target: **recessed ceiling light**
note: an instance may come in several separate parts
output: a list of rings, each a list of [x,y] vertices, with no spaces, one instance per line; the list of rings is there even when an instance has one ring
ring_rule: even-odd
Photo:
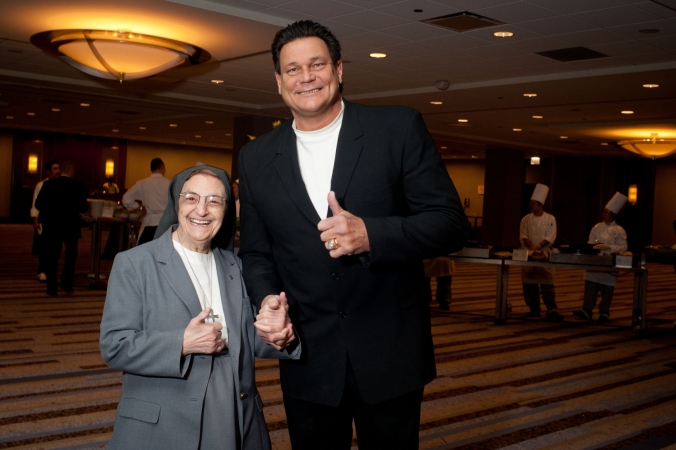
[[[14,116],[6,116],[6,120],[7,119],[11,120],[14,119]]]
[[[628,110],[624,110],[620,112],[623,114],[627,114],[625,115],[634,114],[634,111]]]
[[[479,158],[477,156],[473,155],[472,154],[471,158],[475,159]]]
[[[225,136],[232,136],[232,134],[230,133],[226,133]]]
[[[55,112],[59,112],[62,111],[58,108],[52,108],[51,111]]]
[[[560,139],[568,139],[568,136],[560,136]]]
[[[378,59],[386,58],[388,56],[384,53],[374,52],[375,53],[370,53],[370,57]]]
[[[539,115],[533,115],[535,116],[531,116],[535,119],[541,119],[544,117]]]
[[[176,127],[179,125],[175,124],[170,124],[170,127]]]
[[[468,119],[458,119],[458,122],[464,123],[468,122]]]
[[[208,120],[204,122],[207,124],[212,124],[215,122]]]
[[[37,115],[33,112],[28,112],[27,115],[30,116],[34,116]]]
[[[141,130],[145,130],[147,128],[142,126],[138,128]]]
[[[441,105],[444,103],[440,101],[431,101],[430,103],[433,105]]]
[[[195,138],[201,138],[201,135],[195,135]]]
[[[523,96],[526,97],[530,97],[528,98],[535,97],[538,95],[536,93],[524,93]]]
[[[215,80],[211,80],[212,83],[217,84],[221,84],[225,81],[223,80],[213,79]]]
[[[114,150],[116,150],[120,148],[117,146],[114,146],[110,147]]]
[[[519,132],[523,130],[519,128],[513,128],[513,131]]]
[[[603,146],[605,146],[610,145],[606,142],[602,142],[601,145]]]
[[[657,84],[643,84],[643,87],[646,88],[656,88],[660,86]]]
[[[447,146],[442,146],[439,148],[443,149],[447,149]]]
[[[503,38],[507,37],[511,37],[515,34],[513,32],[507,31],[498,31],[493,33],[494,36],[497,37]]]
[[[91,105],[88,103],[80,103],[80,106],[84,107],[88,107]]]

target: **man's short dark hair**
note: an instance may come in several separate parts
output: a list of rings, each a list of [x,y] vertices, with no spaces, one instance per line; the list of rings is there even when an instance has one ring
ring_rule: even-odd
[[[162,168],[164,165],[163,161],[159,158],[155,158],[151,161],[150,168],[151,168],[151,172],[153,172]]]
[[[336,64],[341,58],[341,46],[337,39],[327,27],[309,20],[302,20],[291,24],[277,32],[273,40],[271,47],[274,66],[277,73],[281,73],[280,60],[280,55],[282,47],[288,43],[301,38],[311,37],[315,37],[319,38],[325,42],[328,48],[333,64]]]
[[[44,166],[46,171],[51,171],[53,165],[56,164],[60,164],[58,160],[53,159],[49,159],[45,164],[45,166]]]

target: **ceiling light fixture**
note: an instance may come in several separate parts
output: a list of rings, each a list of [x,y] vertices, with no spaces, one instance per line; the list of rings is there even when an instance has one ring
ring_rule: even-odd
[[[34,116],[37,115],[33,112],[28,112],[27,115],[30,116]]]
[[[212,124],[215,122],[208,120],[204,122],[207,124]]]
[[[55,112],[59,112],[62,111],[58,108],[52,108],[51,111]]]
[[[621,114],[630,115],[630,114],[634,114],[634,111],[628,110],[625,110],[621,111]]]
[[[537,94],[535,93],[524,93],[523,96],[526,97],[530,98],[535,97],[537,97]]]
[[[503,38],[507,37],[511,37],[515,34],[513,32],[505,31],[498,31],[493,33],[493,36]]]
[[[138,128],[141,130],[145,130],[146,128],[147,127],[142,126]]]
[[[464,123],[468,122],[468,119],[458,119],[458,122]]]
[[[176,127],[179,125],[175,124],[170,124],[170,127]]]
[[[643,87],[646,88],[657,88],[660,86],[657,84],[643,84]]]
[[[91,105],[88,103],[81,103],[80,106],[84,107],[88,107]]]
[[[41,49],[62,59],[79,70],[96,77],[122,81],[149,77],[175,67],[200,64],[211,60],[211,55],[203,49],[187,43],[165,38],[122,31],[68,29],[47,31],[35,34],[30,39],[32,44]]]
[[[440,101],[431,101],[430,103],[433,105],[441,105],[444,103]]]
[[[533,115],[535,116],[531,116],[535,119],[541,119],[544,117],[539,115]]]
[[[373,58],[378,59],[386,58],[388,56],[384,53],[374,52],[375,53],[370,53],[370,55],[369,56]]]
[[[518,132],[522,131],[522,129],[518,128],[513,128],[513,131]]]
[[[658,138],[658,133],[651,133],[650,138],[645,139],[627,140],[618,142],[618,145],[631,152],[654,159],[664,157],[676,152],[676,139],[662,139]]]
[[[560,139],[568,139],[568,136],[560,136]]]
[[[221,80],[215,79],[210,81],[215,84],[220,84],[224,83],[224,80]]]

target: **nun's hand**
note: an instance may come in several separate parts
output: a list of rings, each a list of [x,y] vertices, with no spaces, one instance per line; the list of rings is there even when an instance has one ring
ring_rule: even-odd
[[[210,354],[220,352],[225,346],[222,336],[222,330],[223,326],[220,322],[208,323],[203,322],[208,317],[211,312],[211,308],[206,308],[189,322],[189,326],[185,329],[183,340],[182,355],[186,355],[195,353],[202,354]]]
[[[262,340],[276,349],[281,350],[288,346],[295,338],[294,331],[288,313],[288,302],[285,293],[283,292],[278,295],[268,295],[263,301],[259,312],[254,323],[257,333]]]

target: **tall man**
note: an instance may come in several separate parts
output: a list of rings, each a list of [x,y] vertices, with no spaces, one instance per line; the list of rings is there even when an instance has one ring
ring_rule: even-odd
[[[42,227],[39,221],[39,210],[35,207],[35,203],[41,189],[45,181],[55,179],[61,175],[60,163],[56,160],[48,160],[45,164],[45,170],[47,177],[36,184],[34,191],[32,206],[30,212],[30,214],[33,220],[34,236],[32,254],[37,255],[39,259],[37,273],[37,280],[44,282],[47,280],[44,269],[43,253],[41,249],[42,240],[41,235],[42,231]]]
[[[160,158],[154,158],[150,163],[151,176],[147,178],[140,180],[130,189],[124,195],[122,201],[123,205],[129,209],[142,209],[144,214],[143,216],[138,245],[151,241],[153,238],[158,225],[168,202],[168,191],[170,180],[164,177],[166,170],[164,163]]]
[[[47,295],[56,296],[58,288],[57,273],[57,268],[63,244],[65,247],[65,258],[63,270],[61,277],[61,287],[64,291],[73,292],[74,271],[78,253],[77,249],[78,241],[81,236],[80,214],[88,210],[87,193],[82,183],[73,179],[74,173],[74,164],[69,161],[64,161],[61,165],[61,176],[45,182],[34,204],[39,211],[39,220],[42,226],[43,251],[44,268],[47,279]]]
[[[543,205],[550,189],[545,185],[537,183],[529,204],[530,213],[522,218],[520,226],[520,240],[523,248],[535,251],[549,252],[551,244],[555,242],[557,231],[556,221],[553,215],[544,212]],[[555,272],[553,268],[535,267],[522,267],[522,282],[524,299],[529,309],[528,317],[540,317],[540,293],[547,309],[546,320],[553,321],[561,321],[565,317],[558,312],[555,296],[554,280]]]
[[[455,251],[464,245],[469,227],[454,186],[418,111],[400,107],[371,107],[349,103],[341,98],[343,71],[339,43],[327,28],[310,21],[299,21],[279,31],[271,45],[278,89],[294,118],[246,145],[241,153],[239,170],[242,225],[240,254],[243,258],[245,283],[253,302],[260,307],[272,299],[288,301],[289,312],[303,346],[301,361],[280,363],[281,380],[291,442],[294,449],[350,449],[354,418],[360,448],[418,449],[418,430],[423,389],[436,375],[429,311],[429,289],[421,260]]]

